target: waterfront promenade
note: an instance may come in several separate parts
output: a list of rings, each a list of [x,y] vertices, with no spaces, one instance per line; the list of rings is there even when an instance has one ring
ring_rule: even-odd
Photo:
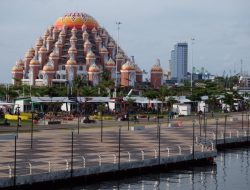
[[[166,119],[160,119],[160,136],[157,120],[142,120],[138,123],[131,122],[129,126],[138,127],[145,127],[140,130],[128,130],[127,121],[104,121],[104,124],[101,143],[101,129],[99,121],[94,124],[86,124],[80,123],[78,135],[77,119],[70,123],[61,125],[39,126],[35,126],[32,140],[29,126],[20,128],[16,145],[16,176],[25,176],[44,173],[51,173],[57,171],[69,171],[84,168],[98,167],[113,164],[133,162],[174,156],[177,155],[192,155],[193,146],[193,121],[195,118],[194,137],[195,141],[194,152],[197,153],[213,151],[216,128],[216,121],[213,117],[205,121],[205,128],[203,121],[199,122],[197,117],[188,117],[186,118],[177,118],[171,121],[171,126]],[[16,127],[1,127],[0,144],[1,142],[0,157],[0,179],[7,179],[13,177],[14,165],[14,151],[15,149],[14,140],[16,133]],[[241,114],[234,114],[227,117],[225,132],[225,122],[223,114],[220,117],[217,127],[217,139],[228,138],[246,136],[248,131],[248,122],[245,115],[243,123],[243,131],[242,129]],[[206,138],[206,145],[204,145],[204,138]],[[120,134],[118,125],[121,127]]]

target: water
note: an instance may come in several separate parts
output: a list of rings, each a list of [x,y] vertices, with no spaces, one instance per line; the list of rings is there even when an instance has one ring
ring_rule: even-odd
[[[183,170],[179,170],[163,173],[151,174],[143,175],[139,175],[135,177],[124,179],[117,181],[111,181],[101,182],[97,184],[70,188],[64,188],[59,190],[96,190],[94,189],[101,190],[159,190],[177,189],[180,190],[224,190],[246,190],[250,189],[250,146],[249,148],[233,149],[229,149],[223,152],[219,152],[218,156],[215,160],[216,164],[214,165],[191,168]]]

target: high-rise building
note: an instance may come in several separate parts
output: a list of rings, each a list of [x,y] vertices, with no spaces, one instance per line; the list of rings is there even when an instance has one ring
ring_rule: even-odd
[[[186,43],[178,43],[174,45],[174,50],[171,51],[171,59],[169,60],[169,64],[171,75],[171,80],[175,80],[176,82],[180,82],[185,79],[187,78],[187,74],[188,58],[188,44]]]

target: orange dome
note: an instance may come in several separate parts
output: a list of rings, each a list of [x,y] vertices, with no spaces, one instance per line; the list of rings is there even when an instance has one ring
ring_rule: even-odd
[[[35,55],[35,50],[32,46],[28,51],[34,55]]]
[[[68,51],[68,54],[75,53],[77,53],[77,49],[73,46],[71,46]]]
[[[47,53],[47,50],[45,46],[43,46],[39,49],[39,53]]]
[[[123,63],[121,70],[135,70],[135,66],[132,62],[128,61],[124,64]]]
[[[23,72],[23,67],[16,65],[12,68],[12,72]]]
[[[24,67],[24,61],[21,59],[17,61],[16,64],[17,66]]]
[[[86,56],[87,59],[95,59],[96,58],[95,54],[91,51],[89,51]]]
[[[30,61],[30,65],[40,65],[40,63],[37,59],[33,59]]]
[[[54,71],[54,66],[50,64],[46,64],[45,66],[44,64],[43,71]]]
[[[153,65],[152,69],[151,67],[151,72],[163,72],[163,71],[160,64],[156,64],[154,65]]]
[[[135,64],[136,70],[137,75],[138,74],[143,73],[141,69],[136,65]]]
[[[29,51],[25,54],[25,58],[27,59],[31,58],[29,59],[33,58],[34,55]]]
[[[93,64],[89,67],[88,71],[91,72],[100,72],[100,71],[99,67],[95,64]]]
[[[62,29],[64,24],[65,25],[69,28],[71,29],[75,27],[77,29],[81,29],[83,24],[86,25],[87,29],[93,30],[92,29],[98,26],[98,24],[96,20],[91,16],[85,13],[68,13],[62,17],[58,18],[55,23],[55,27],[58,29]]]
[[[66,64],[69,65],[77,65],[77,62],[73,59],[69,59]]]
[[[54,52],[50,53],[49,58],[54,59],[59,59],[59,55],[53,51]]]
[[[62,47],[62,43],[59,39],[55,44],[55,46],[60,47]]]
[[[115,66],[116,66],[116,64],[112,58],[110,56],[110,58],[106,64],[106,66],[110,67]]]

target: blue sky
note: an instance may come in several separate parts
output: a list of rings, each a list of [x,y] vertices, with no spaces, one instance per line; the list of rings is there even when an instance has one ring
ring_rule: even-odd
[[[204,67],[210,72],[214,74],[222,75],[224,70],[229,74],[234,74],[234,70],[239,73],[241,68],[240,60],[243,59],[243,71],[250,74],[250,13],[249,9],[250,5],[250,0],[125,0],[27,0],[0,0],[0,46],[1,58],[0,83],[11,83],[11,69],[17,60],[23,57],[28,48],[34,45],[37,38],[42,35],[48,26],[53,24],[57,18],[69,12],[85,12],[93,16],[116,40],[117,36],[116,20],[122,22],[120,29],[120,45],[129,56],[135,56],[136,63],[143,69],[148,71],[155,62],[158,57],[161,61],[161,66],[167,70],[169,66],[170,52],[176,42],[189,42],[189,71],[191,67],[191,38],[195,38],[193,57],[193,65],[198,68]]]

